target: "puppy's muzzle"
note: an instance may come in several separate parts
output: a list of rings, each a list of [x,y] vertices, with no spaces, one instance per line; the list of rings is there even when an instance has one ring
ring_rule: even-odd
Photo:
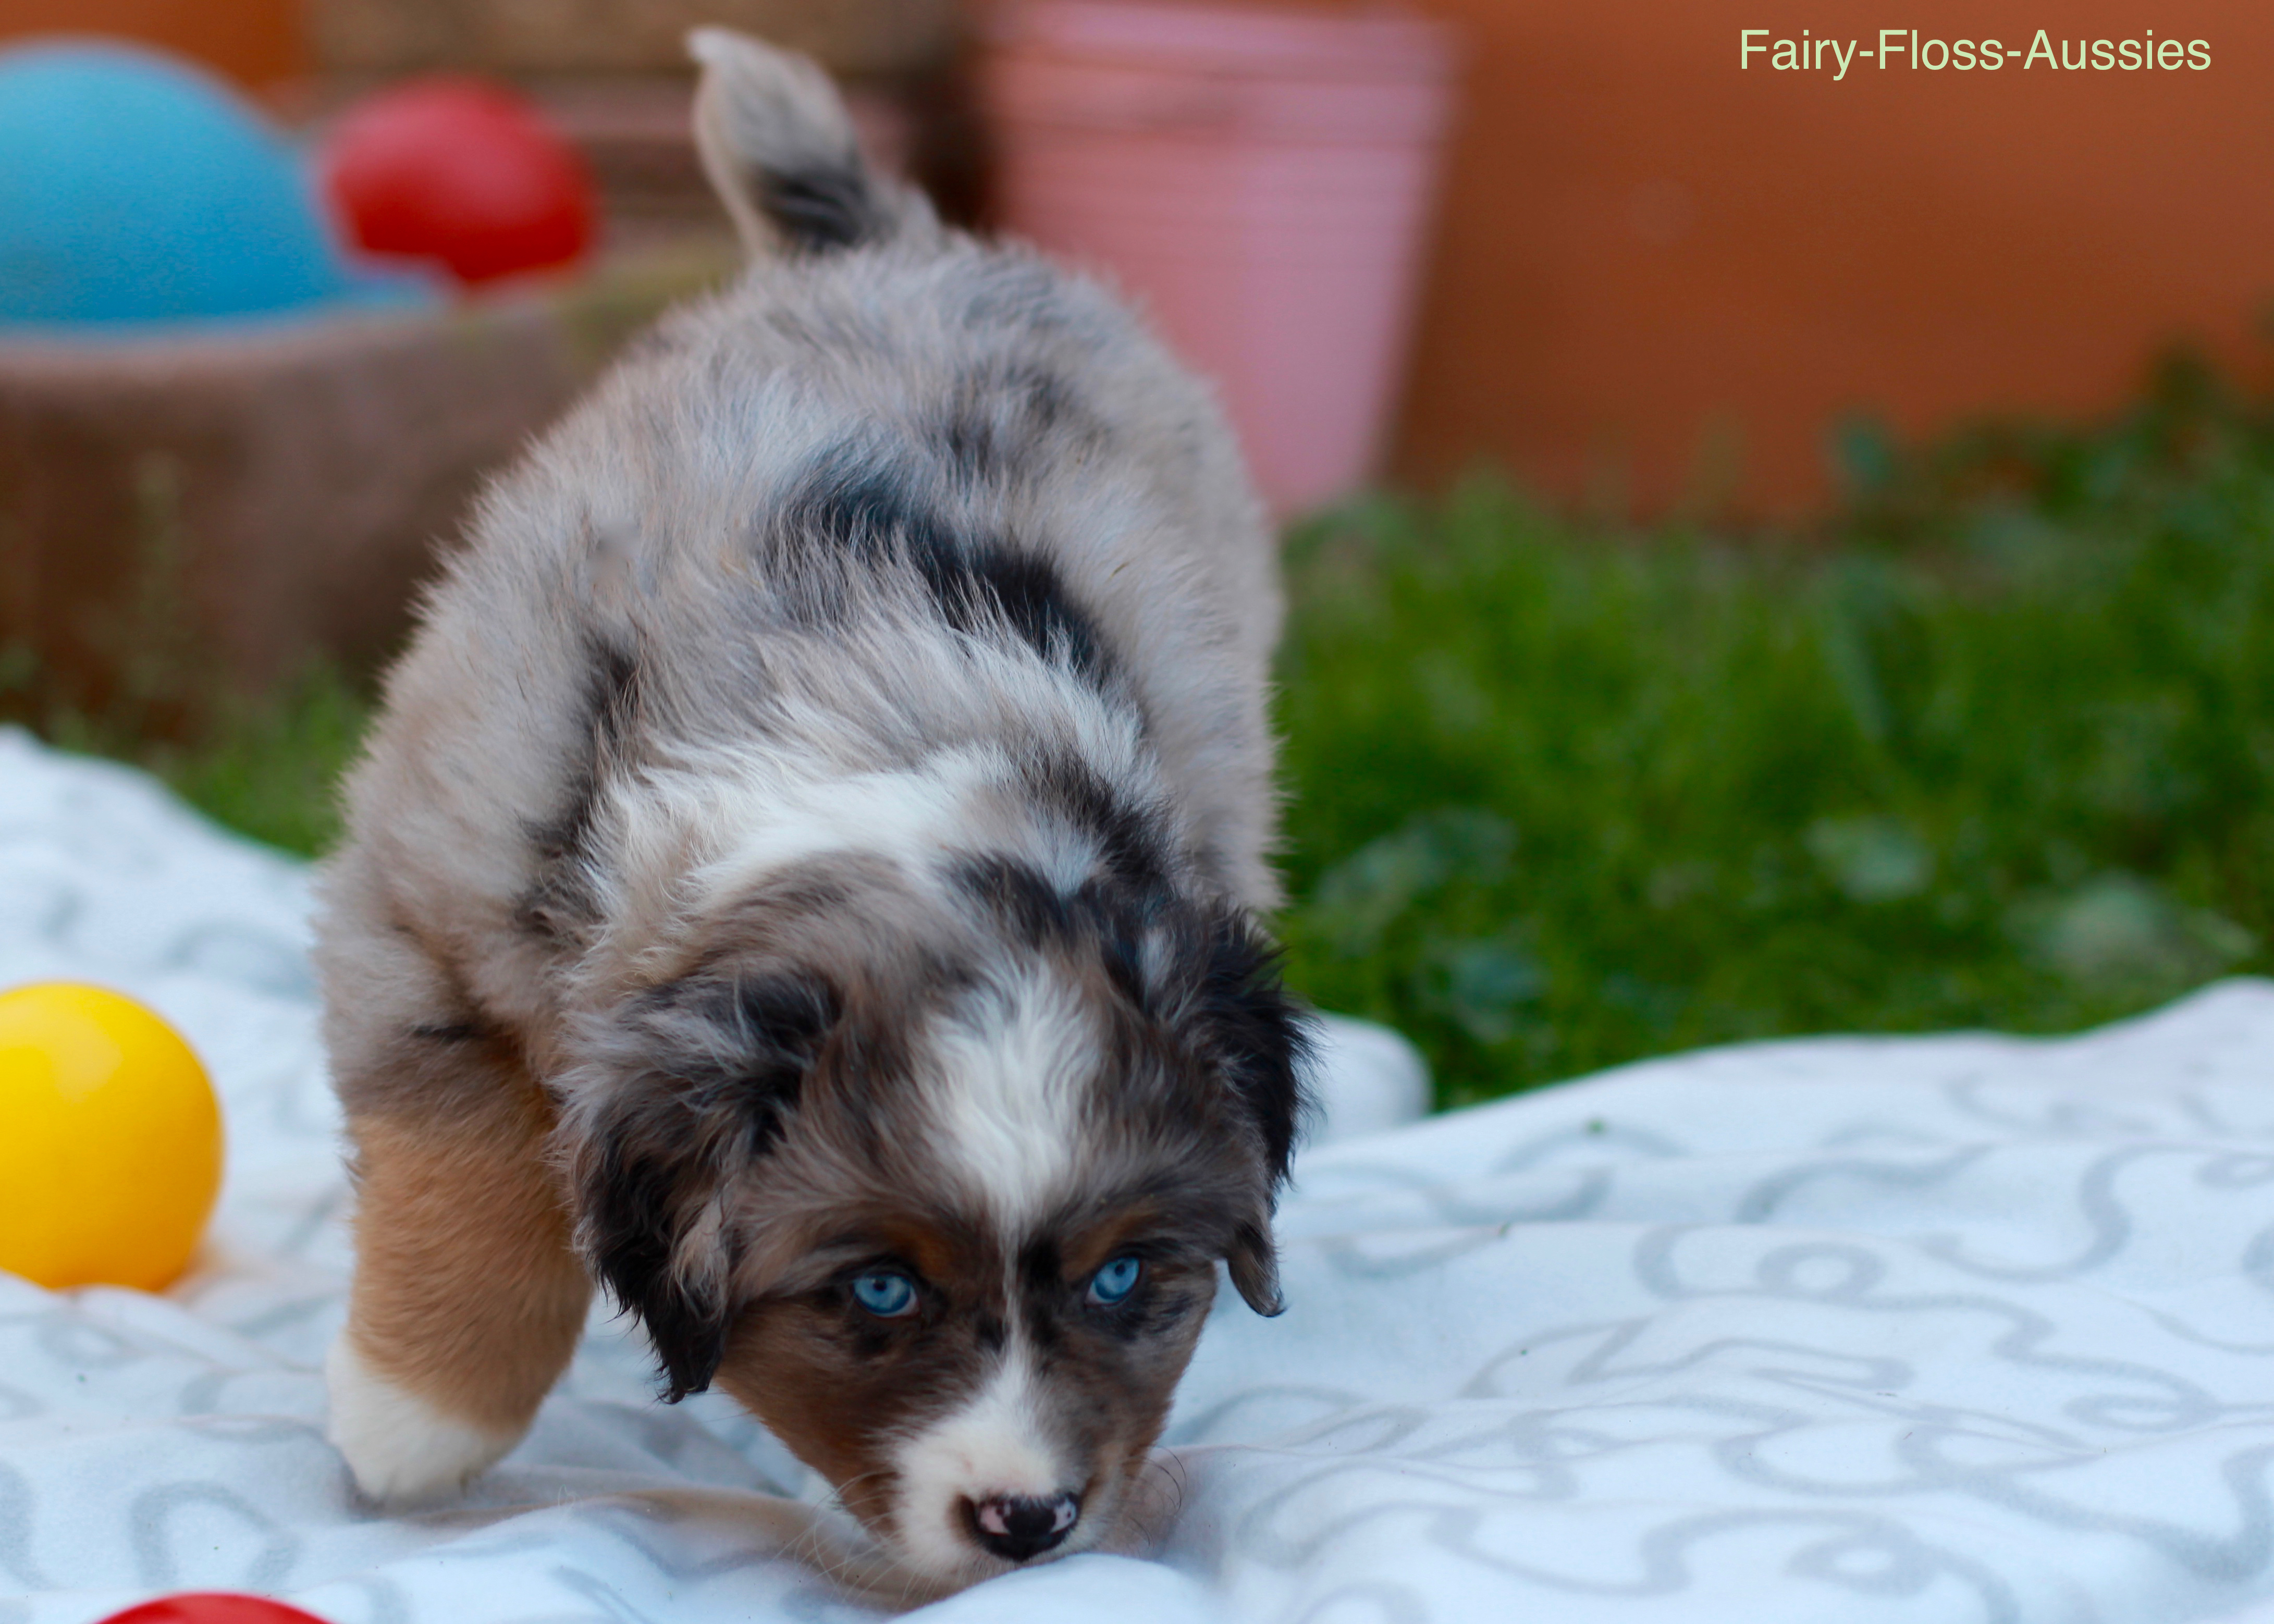
[[[1053,1549],[1062,1543],[1075,1525],[1080,1514],[1079,1497],[1069,1492],[1043,1497],[999,1496],[964,1502],[967,1521],[975,1538],[989,1552],[1005,1560],[1022,1562]]]

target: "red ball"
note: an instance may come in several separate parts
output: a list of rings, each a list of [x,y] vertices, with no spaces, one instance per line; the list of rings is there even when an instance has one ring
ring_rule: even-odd
[[[286,1604],[253,1596],[218,1593],[184,1593],[144,1602],[101,1620],[99,1624],[326,1624],[316,1616]]]
[[[522,272],[567,266],[583,257],[593,237],[595,212],[591,181],[578,155],[527,100],[503,87],[472,79],[437,77],[408,82],[358,102],[339,120],[324,142],[318,162],[325,192],[351,240],[371,254],[440,259],[463,283],[474,284]]]

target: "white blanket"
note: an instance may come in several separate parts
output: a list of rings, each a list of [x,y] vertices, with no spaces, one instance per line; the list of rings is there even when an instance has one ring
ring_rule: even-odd
[[[2274,989],[2236,981],[2145,1019],[2059,1043],[1974,1037],[1766,1044],[1672,1059],[1305,1153],[1282,1222],[1289,1313],[1263,1322],[1226,1293],[1181,1393],[1169,1436],[1183,1507],[1151,1561],[1092,1554],[1011,1575],[918,1614],[935,1624],[1280,1620],[1320,1624],[1962,1620],[2142,1624],[2274,1616]],[[537,1624],[540,1620],[852,1620],[870,1617],[794,1554],[805,1474],[722,1398],[658,1406],[641,1347],[603,1315],[530,1439],[454,1509],[396,1519],[358,1507],[321,1432],[320,1354],[339,1322],[347,1266],[334,1114],[315,1037],[299,868],[211,831],[130,771],[60,757],[0,732],[0,986],[57,976],[105,981],[157,1005],[205,1054],[225,1100],[231,1156],[221,1210],[198,1270],[164,1297],[102,1289],[54,1295],[0,1274],[0,1624],[81,1624],[161,1590],[223,1588],[280,1594],[340,1624]]]

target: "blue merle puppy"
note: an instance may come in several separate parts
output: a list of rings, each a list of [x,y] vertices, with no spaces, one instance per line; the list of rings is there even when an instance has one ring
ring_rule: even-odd
[[[351,1312],[329,1362],[333,1436],[366,1493],[398,1503],[450,1493],[513,1447],[572,1354],[596,1280],[644,1325],[672,1399],[718,1384],[830,1481],[900,1571],[939,1590],[1112,1538],[1216,1290],[1218,1265],[1257,1312],[1279,1308],[1270,1222],[1299,1109],[1305,1037],[1255,917],[1275,902],[1266,665],[1282,614],[1271,538],[1218,409],[1132,315],[1096,284],[941,226],[922,199],[865,167],[839,98],[813,65],[731,34],[703,31],[697,126],[705,164],[754,253],[739,284],[668,320],[493,489],[431,598],[349,793],[351,838],[327,870],[320,945],[328,1040],[360,1189]]]

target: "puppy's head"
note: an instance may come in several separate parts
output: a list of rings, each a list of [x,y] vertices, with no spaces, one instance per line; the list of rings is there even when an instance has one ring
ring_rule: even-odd
[[[645,1322],[672,1398],[718,1382],[835,1485],[843,1501],[920,1580],[951,1586],[1106,1538],[1159,1432],[1215,1293],[1218,1262],[1258,1312],[1279,1310],[1269,1221],[1299,1114],[1302,1026],[1249,920],[1232,907],[1091,882],[1062,892],[1013,861],[960,859],[922,889],[850,857],[773,878],[709,925],[698,952],[584,1022],[564,1131],[587,1256],[612,1291]]]

